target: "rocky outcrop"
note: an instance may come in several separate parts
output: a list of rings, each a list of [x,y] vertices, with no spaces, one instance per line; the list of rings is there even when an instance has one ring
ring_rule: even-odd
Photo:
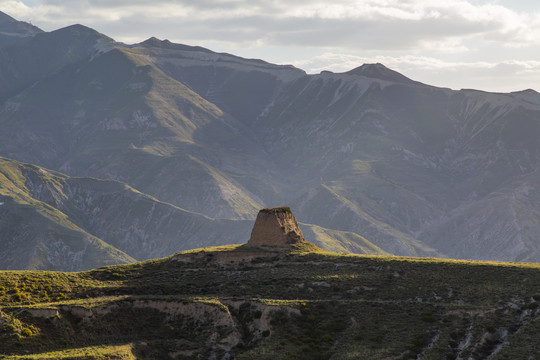
[[[247,245],[252,246],[286,247],[299,242],[305,241],[303,235],[293,214],[289,207],[275,207],[273,208],[266,208],[259,211]]]
[[[272,320],[276,311],[287,315],[300,316],[300,311],[296,308],[284,305],[270,305],[257,301],[246,301],[232,300],[224,301],[203,299],[203,300],[144,298],[136,299],[125,298],[121,299],[110,299],[107,303],[82,305],[64,304],[48,308],[26,308],[26,318],[32,322],[33,318],[50,319],[42,326],[49,327],[46,331],[52,329],[62,329],[63,334],[77,331],[78,336],[85,336],[102,341],[109,338],[127,333],[131,336],[144,338],[146,344],[138,347],[148,352],[150,347],[162,346],[161,337],[165,334],[185,339],[177,342],[172,341],[167,345],[171,358],[232,359],[239,348],[253,347],[273,332]],[[115,329],[114,335],[106,335],[104,329]],[[0,330],[4,321],[0,311]],[[137,317],[130,317],[135,312]],[[0,340],[0,350],[3,345]],[[184,340],[189,338],[191,342]]]

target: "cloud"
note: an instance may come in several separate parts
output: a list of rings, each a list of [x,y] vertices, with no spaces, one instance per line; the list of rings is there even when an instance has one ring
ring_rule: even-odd
[[[290,49],[306,49],[305,53],[321,55],[330,53],[370,59],[380,56],[407,62],[403,64],[392,62],[404,69],[412,59],[430,59],[425,65],[431,66],[417,73],[426,75],[438,60],[444,65],[438,71],[464,70],[483,64],[492,64],[491,70],[498,64],[509,64],[513,61],[527,61],[538,53],[540,45],[540,12],[514,10],[501,4],[501,0],[335,0],[331,2],[319,0],[134,0],[2,0],[2,10],[21,20],[28,20],[47,31],[76,23],[85,24],[120,41],[131,43],[142,41],[152,36],[177,42],[210,47],[217,51],[231,51],[239,55],[246,49],[274,49],[278,52],[266,60],[284,62],[305,61],[289,54],[299,53]],[[520,77],[524,64],[504,72]],[[320,65],[308,65],[308,70],[320,68],[325,62],[320,59]]]
[[[456,41],[471,36],[479,36],[506,46],[524,45],[539,42],[540,16],[516,12],[499,5],[475,5],[463,0],[433,0],[429,1],[413,0],[374,0],[352,1],[348,0],[320,1],[212,0],[187,1],[157,0],[88,0],[84,1],[50,0],[33,1],[34,6],[26,6],[22,0],[8,0],[6,7],[16,16],[24,18],[30,17],[47,28],[69,25],[74,22],[98,24],[104,28],[115,28],[114,22],[134,23],[133,19],[160,27],[168,27],[174,37],[189,39],[207,38],[214,41],[224,31],[233,29],[243,35],[249,34],[251,42],[276,42],[293,45],[327,46],[332,43],[342,46],[354,46],[359,44],[370,49],[429,47],[435,38]],[[192,29],[205,29],[194,36]],[[140,29],[130,28],[131,32],[140,33]],[[141,34],[142,39],[156,34]],[[227,41],[236,42],[234,34]]]

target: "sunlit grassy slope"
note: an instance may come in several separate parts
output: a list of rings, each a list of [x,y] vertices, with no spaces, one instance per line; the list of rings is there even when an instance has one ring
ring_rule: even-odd
[[[464,358],[523,359],[540,356],[537,346],[540,329],[540,265],[382,256],[347,255],[325,252],[307,242],[288,250],[262,249],[239,245],[192,250],[166,258],[127,265],[113,266],[82,273],[34,272],[0,272],[0,354],[48,358],[52,356],[88,359],[153,359],[181,359],[231,356],[240,359],[359,359],[398,358],[447,359]]]
[[[72,270],[93,268],[99,266],[114,264],[133,262],[133,258],[91,234],[79,226],[63,212],[43,201],[38,200],[32,193],[34,189],[29,189],[33,185],[43,186],[43,191],[54,194],[58,197],[56,201],[61,202],[66,195],[62,191],[65,179],[59,175],[31,165],[25,165],[4,158],[0,158],[0,233],[0,244],[2,248],[0,255],[0,263],[3,268],[18,269],[38,269],[42,268]],[[40,183],[32,183],[25,176],[28,172],[40,178]]]

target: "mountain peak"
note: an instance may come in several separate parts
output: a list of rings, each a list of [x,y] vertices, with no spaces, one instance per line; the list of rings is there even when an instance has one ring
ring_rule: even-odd
[[[0,45],[5,44],[10,44],[14,43],[23,38],[31,37],[32,36],[43,31],[29,23],[17,20],[5,13],[0,10]]]
[[[115,41],[113,39],[105,35],[100,33],[94,29],[91,28],[81,24],[73,24],[57,30],[50,32],[53,33],[65,33],[82,35],[87,36],[92,36],[97,37],[104,38],[111,41]]]
[[[524,89],[526,90],[512,92],[510,95],[515,98],[534,104],[540,104],[540,93],[532,89]]]
[[[115,40],[89,27],[79,24],[75,24],[49,32],[40,34],[40,42],[52,42],[62,46],[73,46],[79,49],[83,52],[87,52],[88,49],[93,50],[93,48],[98,41],[102,41],[113,44]]]
[[[260,210],[258,214],[248,242],[249,247],[250,246],[288,247],[293,244],[305,241],[303,235],[293,214],[289,207],[276,207],[272,208],[267,208]]]
[[[187,51],[197,51],[211,53],[215,53],[208,49],[198,46],[192,46],[181,44],[174,43],[166,39],[165,40],[161,40],[155,37],[152,37],[148,39],[138,44],[138,45],[146,47],[155,47],[167,49],[171,49]]]
[[[364,64],[347,72],[345,74],[363,76],[388,81],[400,83],[413,83],[416,82],[403,75],[393,70],[388,68],[380,63],[376,63],[372,64]]]

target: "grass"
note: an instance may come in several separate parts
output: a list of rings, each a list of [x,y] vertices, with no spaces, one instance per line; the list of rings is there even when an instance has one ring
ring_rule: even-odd
[[[60,351],[55,351],[29,355],[19,355],[2,357],[3,359],[10,360],[14,360],[49,359],[53,360],[60,359],[80,360],[93,359],[108,359],[129,360],[136,359],[132,352],[132,347],[131,343],[126,345],[108,345],[102,346],[102,345],[78,348],[74,348]]]
[[[5,208],[10,208],[0,220],[3,231],[0,235],[0,243],[6,252],[13,254],[4,261],[4,268],[14,269],[21,268],[30,268],[69,269],[68,264],[57,265],[54,258],[44,250],[48,245],[39,246],[52,240],[61,241],[64,247],[62,256],[68,258],[84,248],[86,252],[80,261],[78,268],[90,268],[104,264],[133,262],[134,259],[89,233],[77,225],[70,216],[54,207],[68,200],[63,187],[67,179],[64,175],[32,165],[22,163],[0,157],[0,195]],[[26,248],[38,248],[35,252],[28,254],[20,250]]]
[[[540,315],[540,265],[385,256],[345,255],[323,251],[308,243],[300,243],[288,251],[275,251],[234,245],[186,251],[167,258],[120,266],[110,266],[86,272],[66,273],[29,271],[0,273],[1,313],[0,354],[22,358],[27,350],[36,358],[69,357],[67,352],[73,352],[82,359],[90,352],[88,359],[115,358],[112,349],[119,344],[134,344],[130,351],[141,358],[165,358],[174,352],[179,358],[208,357],[215,350],[220,357],[232,351],[238,359],[325,359],[331,356],[352,359],[356,358],[447,359],[460,357],[505,359],[512,354],[535,353]],[[218,339],[213,345],[208,342],[210,334]],[[127,351],[119,351],[120,356],[133,356]],[[102,347],[105,355],[91,352]],[[494,353],[498,345],[505,343],[501,351]],[[234,254],[234,262],[226,260]]]

